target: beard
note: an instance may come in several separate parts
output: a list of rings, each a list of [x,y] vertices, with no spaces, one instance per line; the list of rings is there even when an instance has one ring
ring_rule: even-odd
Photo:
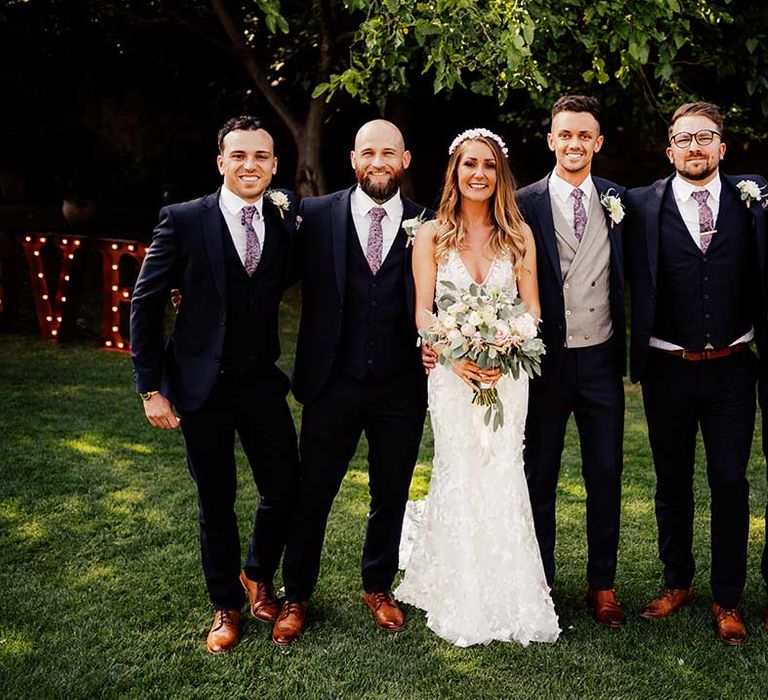
[[[675,167],[678,173],[685,178],[691,181],[700,181],[705,180],[710,177],[716,172],[719,166],[719,161],[712,158],[707,158],[704,166],[699,166],[689,167],[687,161],[682,164],[682,167]]]
[[[374,182],[371,176],[365,172],[360,170],[356,171],[356,178],[363,192],[377,202],[384,202],[390,199],[399,189],[404,173],[404,169],[400,168],[393,171],[389,178],[383,182]]]

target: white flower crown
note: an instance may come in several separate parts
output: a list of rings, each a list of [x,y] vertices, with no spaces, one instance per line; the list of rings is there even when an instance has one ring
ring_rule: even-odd
[[[508,150],[502,138],[490,130],[483,128],[473,128],[463,132],[456,137],[451,144],[448,150],[449,155],[452,155],[459,145],[465,141],[483,137],[494,140],[499,146],[504,155],[508,157]]]

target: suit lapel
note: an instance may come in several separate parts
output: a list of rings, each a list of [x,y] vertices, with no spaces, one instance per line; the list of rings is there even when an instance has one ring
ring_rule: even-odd
[[[549,175],[533,185],[534,193],[533,204],[536,215],[539,221],[542,241],[545,251],[549,258],[559,286],[562,287],[563,282],[556,237],[555,226],[552,211],[552,205],[548,187]]]
[[[623,288],[623,264],[622,241],[622,231],[623,221],[615,224],[610,217],[610,212],[602,205],[601,198],[612,188],[607,185],[606,181],[593,177],[593,182],[600,207],[604,214],[608,230],[611,249],[611,255],[615,270],[620,271],[621,275],[621,285]],[[610,193],[620,198],[619,191]]]
[[[409,245],[402,223],[410,219],[417,218],[423,214],[426,220],[426,209],[405,198],[402,198],[403,206],[403,214],[397,236],[397,238],[405,238],[406,247],[403,257],[403,270],[402,270],[407,309],[407,313],[413,317],[415,310],[415,286],[413,278],[412,265],[412,245]]]
[[[658,181],[652,185],[648,194],[645,213],[646,217],[646,241],[649,267],[652,287],[656,289],[656,284],[658,264],[658,252],[660,229],[660,218],[662,201],[665,191],[673,176]]]
[[[752,217],[758,261],[761,279],[764,275],[765,242],[766,228],[766,212],[760,202],[755,202],[749,207],[749,211]],[[738,182],[744,179],[722,174],[723,187],[730,187],[739,199],[741,195],[738,189]]]
[[[331,241],[335,272],[340,299],[343,303],[345,295],[347,266],[347,239],[351,218],[350,197],[354,187],[337,195],[332,204],[331,211]]]
[[[217,290],[222,301],[225,299],[225,272],[222,237],[224,233],[225,226],[219,204],[220,189],[214,194],[206,196],[202,202],[202,229],[204,246],[207,252]]]

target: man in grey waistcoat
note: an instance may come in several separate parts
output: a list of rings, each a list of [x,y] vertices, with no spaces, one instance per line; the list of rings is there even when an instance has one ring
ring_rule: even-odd
[[[625,370],[625,331],[623,263],[621,241],[622,187],[591,175],[592,156],[602,147],[599,101],[589,96],[562,96],[553,107],[548,144],[557,159],[553,173],[518,191],[517,202],[536,239],[542,320],[540,330],[546,347],[541,376],[531,382],[526,430],[525,466],[537,535],[548,583],[552,586],[555,574],[556,494],[567,422],[573,413],[580,439],[583,476],[585,480],[588,554],[586,599],[597,621],[615,629],[626,619],[613,590],[619,538],[624,400],[622,376]]]

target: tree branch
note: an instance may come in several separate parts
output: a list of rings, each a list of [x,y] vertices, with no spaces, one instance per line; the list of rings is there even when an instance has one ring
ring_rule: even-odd
[[[287,105],[272,87],[254,53],[243,41],[242,33],[236,25],[232,16],[221,0],[210,0],[211,5],[221,25],[228,37],[236,54],[253,80],[259,90],[270,105],[291,132],[294,140],[298,143],[303,131],[303,125],[296,117]]]

